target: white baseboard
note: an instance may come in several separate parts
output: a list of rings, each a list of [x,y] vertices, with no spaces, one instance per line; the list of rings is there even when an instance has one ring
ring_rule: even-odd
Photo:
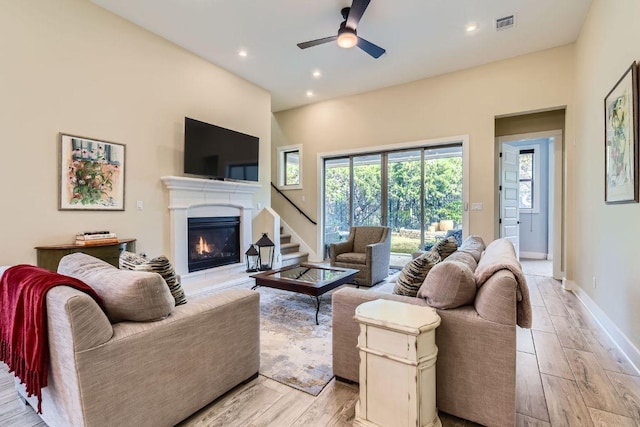
[[[520,251],[519,256],[521,258],[527,259],[546,260],[547,258],[547,253],[531,252]]]
[[[627,358],[631,363],[640,375],[640,351],[605,313],[590,297],[582,288],[572,281],[568,281],[569,287],[576,295],[590,312],[606,333],[618,348]]]

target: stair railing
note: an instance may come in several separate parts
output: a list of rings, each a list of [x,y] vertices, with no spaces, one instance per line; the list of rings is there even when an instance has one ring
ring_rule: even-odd
[[[279,189],[273,184],[275,183],[271,182],[271,185],[273,189],[274,189],[288,201],[293,207],[297,209],[300,214],[301,214],[309,221],[314,225],[317,225],[317,222],[312,219],[300,208],[290,199]]]

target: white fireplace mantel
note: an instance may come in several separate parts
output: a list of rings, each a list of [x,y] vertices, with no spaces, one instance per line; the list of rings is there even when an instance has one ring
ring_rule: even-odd
[[[222,267],[190,273],[188,271],[187,238],[187,226],[188,218],[201,217],[230,216],[240,216],[240,250],[243,255],[252,243],[252,227],[253,195],[261,188],[261,184],[171,176],[162,176],[162,180],[169,192],[170,230],[172,255],[175,270],[181,277],[186,291],[190,282],[204,280],[215,270],[226,269]]]

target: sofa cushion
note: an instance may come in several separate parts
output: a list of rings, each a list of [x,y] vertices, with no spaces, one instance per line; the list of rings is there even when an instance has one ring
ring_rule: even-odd
[[[175,301],[176,306],[184,304],[187,302],[184,292],[179,279],[171,263],[165,256],[161,256],[151,259],[130,252],[124,251],[120,254],[119,263],[120,269],[139,271],[148,271],[160,274],[165,281]]]
[[[441,259],[437,251],[429,251],[406,264],[398,276],[393,292],[395,294],[415,297],[419,289],[430,271]]]
[[[473,273],[466,263],[459,261],[449,259],[439,263],[433,267],[425,279],[417,294],[418,297],[425,299],[429,306],[441,309],[450,309],[459,307],[464,305],[471,304],[474,300],[476,292],[476,286]]]
[[[480,236],[475,235],[471,235],[466,238],[458,250],[471,254],[474,258],[476,262],[479,262],[482,254],[486,247],[483,240]]]
[[[350,252],[348,253],[339,254],[336,258],[336,261],[341,263],[358,264],[366,264],[366,253],[356,253]]]
[[[61,260],[58,267],[58,273],[67,275],[82,280],[94,289],[103,300],[107,316],[112,323],[126,320],[133,321],[148,321],[160,319],[169,315],[174,308],[175,302],[165,282],[159,274],[145,271],[134,271],[120,270],[101,260],[80,252],[65,256]]]
[[[458,249],[458,244],[456,239],[453,235],[437,242],[431,249],[431,251],[437,251],[441,259],[444,260]]]
[[[476,270],[478,264],[475,259],[470,253],[458,250],[452,254],[447,258],[447,261],[457,261],[462,263],[466,265],[470,269],[472,273]]]

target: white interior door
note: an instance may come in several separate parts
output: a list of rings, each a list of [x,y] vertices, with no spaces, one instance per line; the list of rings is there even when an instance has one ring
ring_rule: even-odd
[[[500,237],[508,239],[514,246],[516,254],[519,258],[519,159],[519,149],[502,143],[500,183]]]

